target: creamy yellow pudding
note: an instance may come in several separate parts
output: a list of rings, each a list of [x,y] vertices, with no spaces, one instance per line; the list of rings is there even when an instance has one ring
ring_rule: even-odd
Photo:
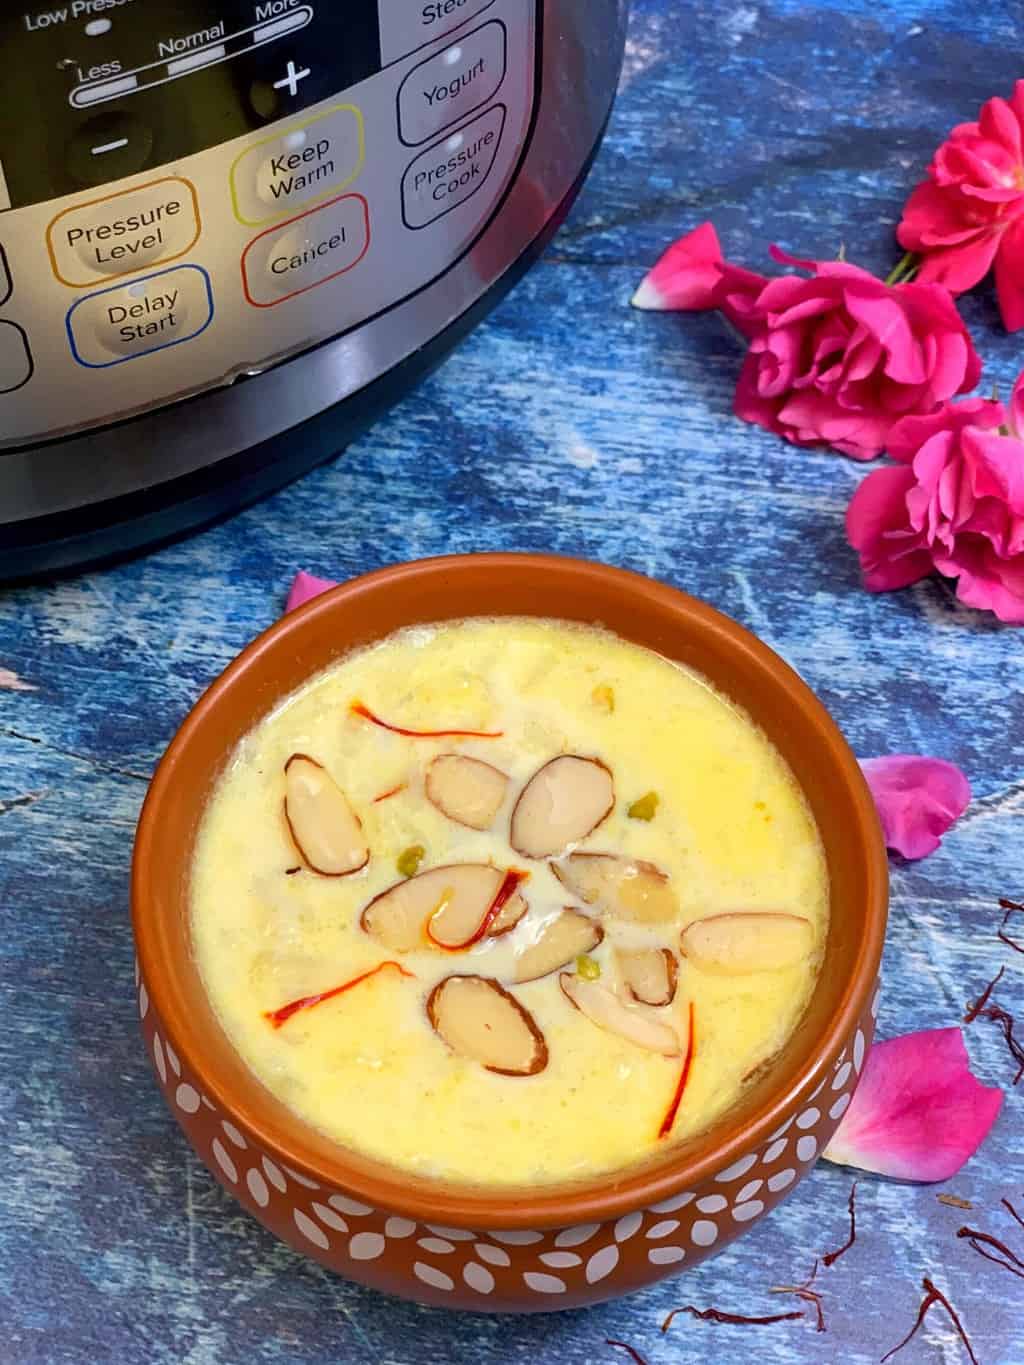
[[[699,676],[609,633],[550,620],[476,619],[402,631],[333,665],[287,699],[240,743],[211,797],[198,840],[191,887],[193,945],[209,997],[229,1037],[258,1078],[304,1120],[349,1147],[418,1174],[490,1185],[563,1181],[624,1167],[704,1128],[737,1099],[748,1077],[792,1034],[813,989],[828,928],[828,882],[820,835],[792,773],[759,728]]]

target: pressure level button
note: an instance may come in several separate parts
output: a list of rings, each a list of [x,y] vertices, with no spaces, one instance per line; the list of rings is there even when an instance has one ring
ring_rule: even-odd
[[[57,215],[47,228],[47,241],[52,267],[57,278],[70,287],[87,287],[113,276],[138,271],[176,258],[191,250],[201,231],[196,188],[182,177],[165,177],[120,193],[73,206]]]

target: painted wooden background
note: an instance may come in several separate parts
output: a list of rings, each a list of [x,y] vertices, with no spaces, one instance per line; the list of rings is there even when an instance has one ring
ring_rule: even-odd
[[[758,265],[772,240],[804,255],[846,254],[883,273],[894,260],[893,221],[939,135],[1024,74],[1019,1],[637,0],[620,98],[604,149],[579,205],[539,266],[441,371],[332,465],[231,521],[147,558],[70,581],[10,591],[0,596],[0,771],[0,1359],[16,1365],[291,1365],[459,1365],[625,1361],[604,1340],[630,1341],[650,1364],[753,1360],[762,1365],[875,1361],[909,1329],[928,1273],[958,1306],[983,1365],[1024,1361],[1024,1282],[976,1255],[954,1232],[966,1220],[1024,1248],[1000,1197],[1024,1199],[1024,1100],[999,1033],[979,1020],[966,1039],[979,1076],[1008,1090],[992,1140],[948,1188],[975,1205],[969,1213],[938,1203],[935,1189],[863,1180],[857,1246],[819,1278],[829,1332],[817,1335],[811,1318],[753,1330],[680,1319],[664,1337],[658,1323],[678,1303],[765,1314],[784,1304],[768,1288],[805,1278],[816,1255],[844,1240],[850,1172],[821,1165],[779,1213],[708,1266],[626,1301],[584,1312],[530,1319],[460,1317],[387,1299],[333,1278],[269,1238],[197,1164],[158,1097],[139,1046],[133,1007],[127,876],[134,823],[152,765],[196,696],[249,638],[277,615],[296,566],[339,578],[388,562],[446,551],[503,548],[574,552],[645,571],[701,595],[760,633],[816,687],[862,755],[910,749],[955,758],[973,780],[976,802],[937,855],[895,872],[881,1033],[956,1023],[966,1001],[1006,962],[1000,998],[1024,1017],[1024,960],[996,941],[997,896],[1024,893],[1022,635],[959,607],[940,581],[877,599],[864,594],[841,528],[844,507],[864,468],[831,455],[796,451],[729,416],[739,353],[715,318],[636,315],[626,305],[634,284],[668,239],[710,215],[734,258]],[[963,301],[992,381],[1006,391],[1024,357],[1024,344],[1002,333],[990,294]],[[967,1357],[937,1315],[898,1360],[956,1362]]]

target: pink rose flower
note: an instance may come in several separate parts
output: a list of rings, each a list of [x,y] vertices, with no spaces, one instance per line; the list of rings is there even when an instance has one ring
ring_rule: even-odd
[[[1024,327],[1024,81],[1018,81],[1010,102],[994,97],[983,106],[978,121],[958,125],[936,152],[928,170],[929,178],[918,185],[905,205],[897,236],[902,247],[923,257],[916,279],[943,284],[955,295],[977,284],[995,263],[995,279],[1000,310],[1006,328],[1011,331]]]
[[[939,1182],[953,1176],[979,1147],[997,1118],[1003,1099],[1001,1089],[982,1086],[971,1073],[960,1028],[947,1028],[914,1033],[874,1044],[868,1056],[858,1088],[823,1156],[826,1160],[901,1179],[923,1182]]]
[[[899,465],[871,473],[860,485],[849,505],[846,522],[848,540],[860,556],[865,586],[873,592],[903,587],[935,572],[957,579],[957,597],[968,606],[989,610],[1005,623],[1024,624],[1024,441],[1017,434],[1024,406],[1024,373],[1015,388],[1009,415],[1002,404],[977,398],[947,404],[930,416],[906,418],[893,428],[887,450]]]
[[[750,343],[736,391],[734,410],[741,419],[760,425],[801,446],[827,444],[857,459],[872,459],[884,449],[891,427],[904,415],[931,413],[942,401],[976,386],[982,366],[948,291],[941,285],[914,283],[889,286],[858,267],[842,262],[799,261],[772,247],[773,259],[811,272],[811,278],[793,275],[770,279],[724,261],[713,226],[706,223],[670,247],[641,284],[632,301],[637,308],[689,310],[720,309]]]

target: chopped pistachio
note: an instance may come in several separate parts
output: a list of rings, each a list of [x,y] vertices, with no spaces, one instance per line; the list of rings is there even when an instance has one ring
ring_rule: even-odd
[[[416,844],[408,847],[401,853],[396,861],[397,869],[402,876],[409,878],[415,876],[426,853],[424,846]]]
[[[601,968],[599,963],[589,955],[583,954],[576,959],[576,967],[577,973],[582,979],[590,981],[597,980],[601,975]]]
[[[656,792],[650,791],[630,804],[627,811],[629,818],[641,820],[649,822],[654,818],[660,799]]]
[[[594,688],[592,692],[592,702],[598,708],[610,713],[615,712],[615,696],[614,691],[609,685],[603,684]]]

